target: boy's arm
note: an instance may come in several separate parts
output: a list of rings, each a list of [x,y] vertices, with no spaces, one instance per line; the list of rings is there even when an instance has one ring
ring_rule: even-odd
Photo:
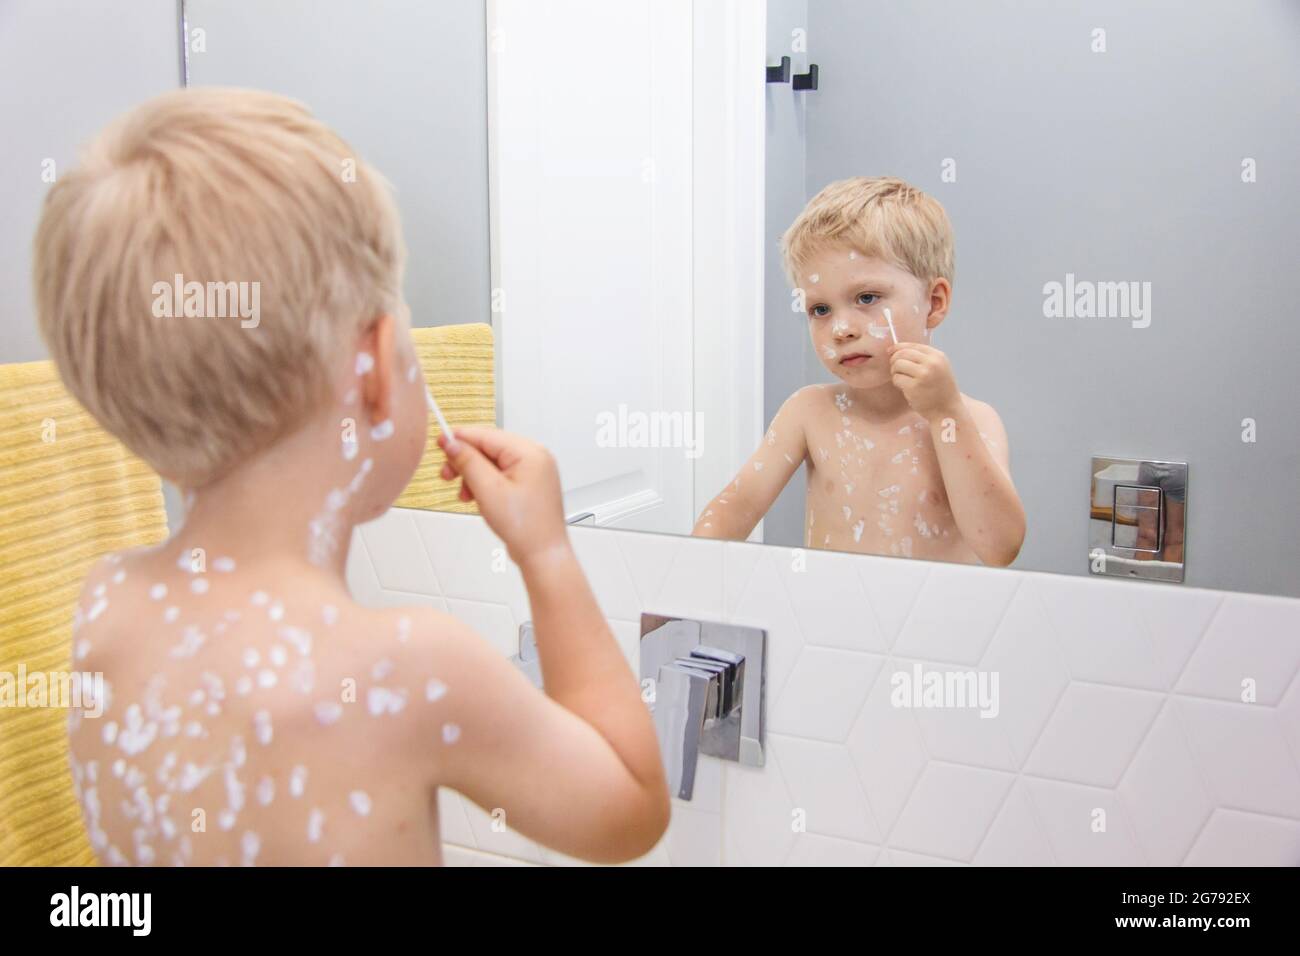
[[[453,787],[484,808],[504,810],[507,826],[561,852],[599,862],[623,861],[644,854],[656,844],[669,820],[669,801],[653,723],[636,680],[613,637],[570,546],[561,508],[558,471],[546,450],[517,436],[486,427],[461,427],[451,447],[441,438],[449,459],[443,476],[463,475],[462,498],[473,497],[521,569],[528,592],[546,693],[539,692],[505,659],[467,627],[441,615],[439,646],[432,655],[442,673],[432,674],[422,742],[434,759],[433,783]]]
[[[1023,507],[1010,476],[1009,453],[1005,428],[995,410],[985,404],[960,401],[957,406],[930,419],[931,434],[952,513],[962,535],[985,565],[1006,566],[1016,559],[1024,538],[1026,522]],[[944,419],[952,421],[950,427],[945,428]]]
[[[723,491],[709,502],[695,524],[692,535],[730,540],[745,540],[765,514],[808,454],[804,423],[815,394],[806,387],[788,398],[778,411],[758,447]]]
[[[432,784],[453,788],[522,835],[565,854],[596,862],[620,862],[640,857],[655,846],[669,822],[669,803],[653,724],[634,677],[598,610],[572,551],[525,568],[546,693],[535,688],[501,653],[456,619],[438,615],[437,636],[425,659],[437,661],[432,695],[416,686],[422,726],[416,742],[424,761],[431,761]]]
[[[914,410],[926,418],[954,519],[963,537],[985,565],[1006,566],[1016,559],[1024,538],[1026,524],[1024,510],[1010,477],[1006,431],[993,407],[965,400],[958,389],[946,356],[933,346],[907,342],[890,348],[892,378]]]

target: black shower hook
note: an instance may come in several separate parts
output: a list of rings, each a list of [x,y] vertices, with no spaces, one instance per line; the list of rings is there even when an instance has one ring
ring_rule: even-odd
[[[783,83],[790,82],[791,76],[791,58],[788,56],[782,56],[779,66],[766,66],[766,81],[769,83]]]
[[[816,91],[818,88],[819,67],[815,64],[810,64],[807,73],[801,74],[794,74],[792,82],[792,88],[797,91],[804,90]]]

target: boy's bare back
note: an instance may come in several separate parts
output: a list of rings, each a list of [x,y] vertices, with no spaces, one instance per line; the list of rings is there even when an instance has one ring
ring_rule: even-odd
[[[369,610],[356,605],[327,580],[277,574],[275,567],[223,570],[229,562],[215,554],[203,571],[194,572],[190,553],[165,548],[102,561],[87,583],[74,640],[79,668],[107,675],[104,711],[98,720],[72,718],[72,762],[94,848],[109,863],[204,865],[436,864],[441,861],[435,792],[439,752],[459,742],[456,691],[438,676],[440,614],[429,609]]]

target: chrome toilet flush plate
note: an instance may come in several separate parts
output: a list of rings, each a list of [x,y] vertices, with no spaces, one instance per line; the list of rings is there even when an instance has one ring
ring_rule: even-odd
[[[1185,575],[1185,540],[1188,468],[1187,463],[1094,456],[1091,461],[1089,538],[1089,571],[1093,574],[1182,583]]]

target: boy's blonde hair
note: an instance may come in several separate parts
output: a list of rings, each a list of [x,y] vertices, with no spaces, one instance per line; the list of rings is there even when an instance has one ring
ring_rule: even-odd
[[[259,90],[207,88],[175,91],[149,101],[114,121],[89,145],[78,167],[60,177],[47,196],[34,242],[35,301],[42,334],[68,389],[102,424],[160,473],[188,488],[202,485],[303,423],[331,394],[331,375],[349,339],[380,314],[399,315],[405,250],[388,183],[299,102]],[[234,317],[185,317],[179,300],[171,317],[155,317],[158,283],[172,285],[179,274],[185,283],[257,283],[260,317],[254,328]]]
[[[927,284],[939,277],[954,281],[954,244],[951,224],[940,202],[900,179],[889,177],[856,177],[830,183],[811,200],[782,237],[781,246],[785,270],[792,286],[798,285],[798,277],[810,257],[828,245],[845,244],[864,255],[893,261]]]

